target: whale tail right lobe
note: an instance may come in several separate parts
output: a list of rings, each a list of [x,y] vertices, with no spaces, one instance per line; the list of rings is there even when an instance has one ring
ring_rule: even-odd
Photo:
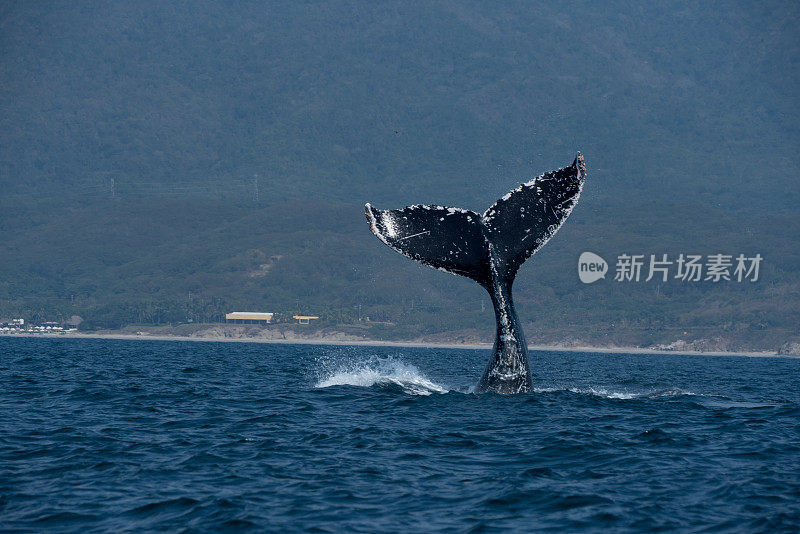
[[[373,233],[387,245],[402,254],[426,265],[457,275],[465,276],[474,280],[491,291],[493,285],[502,282],[510,287],[520,266],[552,237],[570,214],[580,195],[586,174],[582,156],[579,152],[572,165],[543,174],[511,191],[500,199],[482,215],[467,210],[437,206],[416,205],[396,210],[378,210],[366,203],[366,215]]]

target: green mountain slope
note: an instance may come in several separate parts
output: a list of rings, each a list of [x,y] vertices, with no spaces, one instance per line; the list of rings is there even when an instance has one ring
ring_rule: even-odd
[[[795,210],[797,162],[791,155],[798,145],[798,45],[794,28],[799,8],[792,2],[688,7],[680,2],[645,5],[579,2],[550,6],[528,3],[441,2],[437,4],[353,2],[229,3],[202,1],[189,5],[148,1],[51,5],[18,3],[0,10],[0,110],[0,182],[6,190],[37,196],[106,185],[112,177],[122,186],[176,182],[222,183],[259,176],[269,201],[309,198],[351,202],[356,195],[378,202],[453,202],[478,207],[504,192],[507,185],[568,161],[579,147],[586,153],[594,176],[588,187],[604,205],[654,198],[675,201],[696,197],[727,209]]]
[[[487,298],[473,283],[417,266],[382,246],[365,228],[361,206],[398,207],[411,203],[438,203],[482,211],[519,182],[571,162],[577,148],[585,153],[590,173],[581,201],[562,231],[524,267],[514,290],[531,341],[575,338],[652,343],[688,336],[728,335],[767,347],[796,334],[800,290],[797,161],[793,154],[800,142],[798,6],[790,2],[707,5],[570,2],[557,6],[533,3],[217,2],[167,3],[148,1],[68,4],[10,3],[0,9],[0,314],[41,320],[79,314],[92,326],[215,320],[231,308],[320,313],[328,324],[351,323],[363,315],[395,325],[373,328],[382,335],[406,337],[456,331],[488,337],[494,324]],[[759,283],[618,283],[608,279],[586,287],[577,280],[576,257],[588,249],[612,262],[620,254],[762,254],[765,259]]]

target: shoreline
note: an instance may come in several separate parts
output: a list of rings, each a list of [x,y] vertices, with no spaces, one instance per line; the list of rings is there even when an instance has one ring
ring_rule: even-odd
[[[362,340],[330,340],[323,338],[285,339],[252,338],[199,337],[168,335],[91,334],[83,333],[55,334],[49,333],[0,333],[0,337],[17,338],[76,339],[148,340],[157,341],[180,341],[203,342],[280,344],[298,345],[359,346],[456,349],[479,350],[491,350],[492,343],[476,343],[472,344],[402,341]],[[761,357],[800,358],[800,356],[788,354],[779,354],[775,351],[678,351],[637,347],[611,347],[540,345],[529,345],[528,350],[533,351],[572,352],[592,352],[604,354],[651,354],[676,355]]]

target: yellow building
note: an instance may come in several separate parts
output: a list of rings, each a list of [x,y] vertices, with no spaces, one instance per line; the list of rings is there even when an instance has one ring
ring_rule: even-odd
[[[298,324],[309,324],[311,320],[316,320],[320,318],[317,316],[306,316],[296,315],[292,317],[296,320],[297,320]]]
[[[239,324],[267,324],[272,323],[273,313],[254,312],[232,312],[226,314],[226,322],[231,322]]]

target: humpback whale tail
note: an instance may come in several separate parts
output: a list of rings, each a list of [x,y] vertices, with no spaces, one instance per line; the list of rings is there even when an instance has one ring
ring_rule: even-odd
[[[489,292],[494,306],[497,323],[497,333],[491,359],[477,387],[476,392],[490,391],[509,393],[531,391],[532,381],[524,335],[513,306],[511,288],[519,267],[551,238],[569,215],[579,199],[586,173],[583,157],[579,152],[572,165],[541,175],[509,192],[482,214],[463,209],[437,206],[417,205],[395,210],[378,210],[366,203],[366,216],[372,232],[387,245],[405,256],[440,270],[473,279]]]

